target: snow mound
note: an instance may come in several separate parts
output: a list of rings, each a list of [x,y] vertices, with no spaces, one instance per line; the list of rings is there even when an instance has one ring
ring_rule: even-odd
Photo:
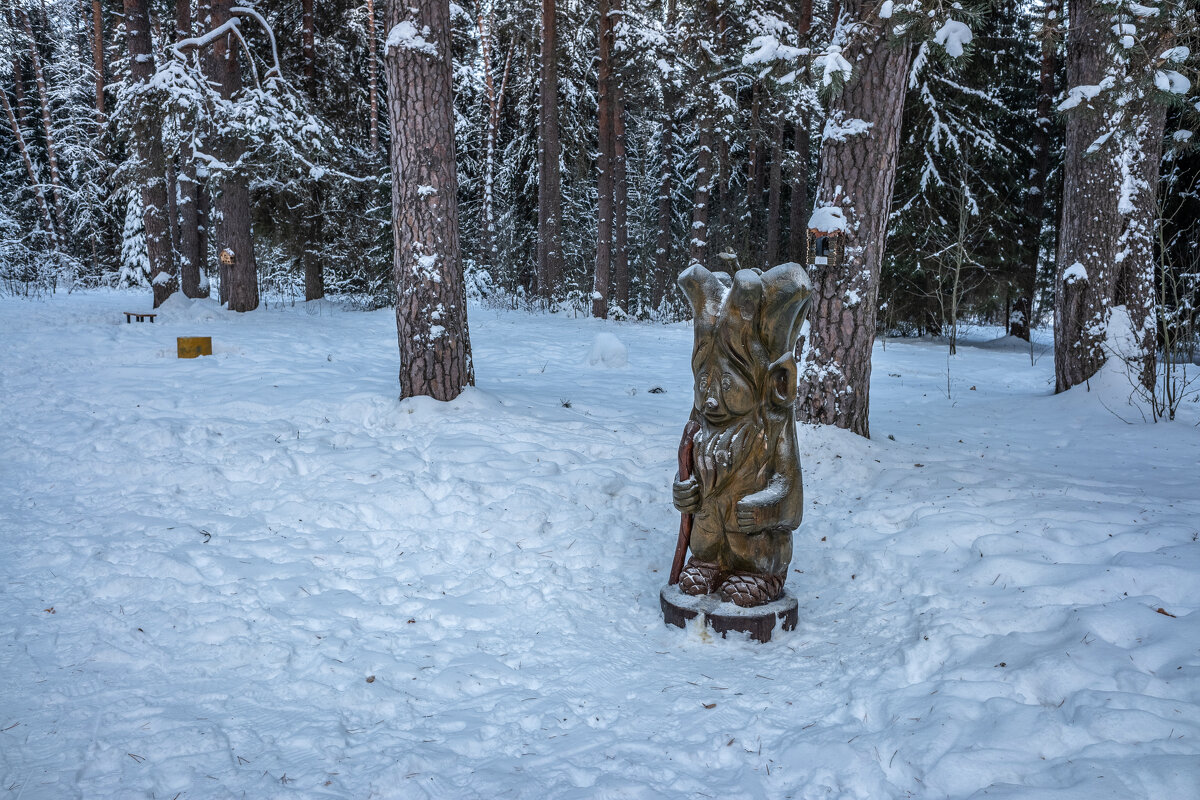
[[[626,367],[628,363],[628,354],[627,347],[613,334],[606,332],[596,334],[592,342],[587,359],[588,366],[616,369]]]

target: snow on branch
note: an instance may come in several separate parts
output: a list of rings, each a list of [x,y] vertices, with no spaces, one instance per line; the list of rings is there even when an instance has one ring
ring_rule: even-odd
[[[972,31],[965,23],[955,20],[947,20],[934,36],[935,43],[942,45],[949,56],[956,58],[961,56],[964,51],[964,46],[972,41],[973,37]]]

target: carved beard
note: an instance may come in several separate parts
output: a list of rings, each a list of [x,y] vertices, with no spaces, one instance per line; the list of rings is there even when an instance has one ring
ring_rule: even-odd
[[[764,425],[755,425],[754,414],[749,414],[723,428],[715,426],[701,418],[701,428],[695,437],[694,461],[696,473],[705,494],[710,493],[734,474],[756,446],[762,447],[760,440],[765,438],[766,433]]]

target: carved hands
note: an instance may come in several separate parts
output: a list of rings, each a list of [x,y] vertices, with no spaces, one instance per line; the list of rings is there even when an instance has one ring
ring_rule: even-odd
[[[695,477],[682,481],[676,479],[673,483],[673,502],[676,509],[682,513],[693,514],[700,509],[702,498],[699,483]]]

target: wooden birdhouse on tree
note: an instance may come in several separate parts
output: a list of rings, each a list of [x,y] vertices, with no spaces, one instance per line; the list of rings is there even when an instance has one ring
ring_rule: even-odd
[[[824,268],[841,266],[843,262],[846,228],[846,220],[841,208],[836,206],[823,206],[815,210],[808,223],[806,264],[811,268],[818,266]]]

